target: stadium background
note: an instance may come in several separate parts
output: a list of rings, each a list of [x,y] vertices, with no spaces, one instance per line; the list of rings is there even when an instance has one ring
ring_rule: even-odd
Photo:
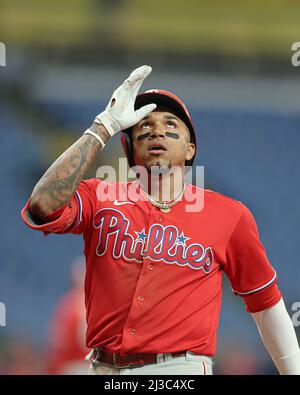
[[[0,327],[0,373],[47,373],[45,361],[49,344],[49,324],[57,303],[70,287],[70,265],[82,252],[83,244],[81,238],[74,236],[44,236],[27,228],[21,221],[20,212],[38,179],[48,167],[90,124],[94,116],[103,108],[113,91],[135,67],[149,63],[154,70],[142,87],[170,89],[184,100],[191,112],[197,130],[198,148],[196,164],[205,166],[205,186],[244,202],[253,212],[269,258],[278,273],[280,288],[284,296],[289,314],[293,315],[292,304],[300,300],[299,282],[300,274],[299,202],[300,90],[300,69],[291,65],[291,44],[300,40],[300,1],[282,1],[199,1],[117,0],[29,1],[1,0],[0,5],[0,41],[6,44],[7,66],[0,68],[0,172],[1,186],[0,301],[6,305],[6,327]],[[241,299],[233,295],[225,277],[215,370],[218,374],[276,374],[251,317],[246,313]],[[89,178],[95,176],[96,168],[102,164],[117,165],[116,157],[124,155],[116,137],[107,147],[89,174]]]

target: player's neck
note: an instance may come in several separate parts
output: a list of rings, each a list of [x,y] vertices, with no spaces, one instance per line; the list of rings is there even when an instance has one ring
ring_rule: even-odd
[[[141,179],[139,180],[141,185],[142,189],[150,195],[157,201],[171,201],[175,196],[179,194],[183,187],[184,183],[184,179],[182,171],[177,171],[162,175],[157,176],[153,175],[149,175],[146,183]]]

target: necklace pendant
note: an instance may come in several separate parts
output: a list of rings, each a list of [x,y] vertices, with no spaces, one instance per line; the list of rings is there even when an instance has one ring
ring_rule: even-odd
[[[160,211],[164,213],[168,213],[172,210],[168,207],[162,207],[164,208],[160,208]]]

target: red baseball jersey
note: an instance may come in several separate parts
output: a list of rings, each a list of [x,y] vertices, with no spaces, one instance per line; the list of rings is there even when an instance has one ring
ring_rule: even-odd
[[[280,300],[281,295],[276,283],[276,273],[267,258],[265,250],[260,240],[255,220],[248,209],[241,203],[216,192],[200,189],[192,185],[187,185],[183,198],[165,214],[141,196],[138,183],[108,183],[95,179],[86,181],[82,181],[70,204],[51,215],[46,224],[36,226],[30,216],[29,201],[21,213],[26,224],[32,228],[43,232],[84,234],[86,260],[85,299],[87,311],[87,346],[91,348],[101,347],[111,352],[118,352],[124,355],[134,353],[164,353],[189,350],[195,353],[211,356],[216,352],[216,335],[221,305],[222,271],[228,276],[234,293],[243,297],[249,312],[257,312],[273,306]],[[196,200],[199,194],[204,197],[203,209],[189,210],[192,195]]]

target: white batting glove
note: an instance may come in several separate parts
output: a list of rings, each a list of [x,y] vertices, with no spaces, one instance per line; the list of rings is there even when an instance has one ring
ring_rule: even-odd
[[[124,130],[136,124],[156,108],[156,104],[149,104],[137,110],[134,109],[135,100],[139,90],[145,78],[152,72],[152,67],[144,65],[134,70],[130,75],[117,90],[115,90],[105,110],[98,115],[93,122],[103,124],[111,136],[121,130]]]

